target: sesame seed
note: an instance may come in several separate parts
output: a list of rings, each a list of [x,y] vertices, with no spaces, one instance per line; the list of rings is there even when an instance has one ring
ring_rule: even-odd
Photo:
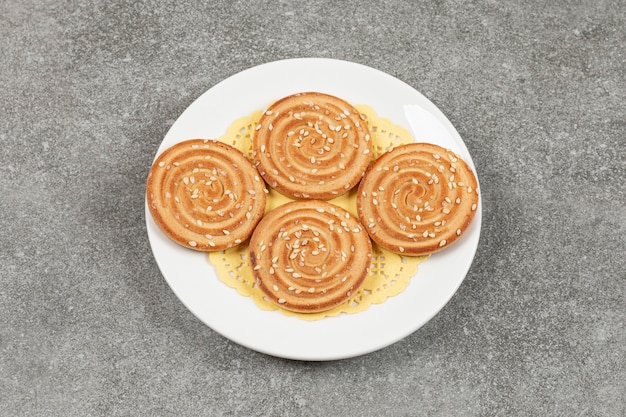
[[[477,209],[477,205],[474,203],[471,208],[472,211],[475,211]]]
[[[456,234],[458,236],[462,233],[461,229],[457,229]]]
[[[279,298],[278,301],[278,303],[283,304],[287,303],[286,302],[286,300],[282,298]]]
[[[189,241],[188,244],[193,247],[196,247],[197,246],[197,242],[193,241]]]
[[[445,246],[447,242],[446,241],[445,239],[444,239],[440,241],[439,246],[440,247],[441,247]]]
[[[162,162],[159,162],[158,166],[161,167],[165,166],[165,162],[161,161]]]

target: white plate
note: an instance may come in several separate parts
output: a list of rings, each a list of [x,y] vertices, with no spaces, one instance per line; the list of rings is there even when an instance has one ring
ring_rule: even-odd
[[[218,279],[205,254],[185,249],[170,241],[155,224],[145,206],[148,237],[157,263],[168,284],[184,305],[205,324],[228,339],[254,350],[279,357],[301,360],[332,360],[357,356],[383,348],[413,333],[434,316],[449,300],[461,284],[471,264],[477,248],[481,226],[481,204],[471,226],[457,243],[420,264],[418,272],[404,292],[361,313],[339,316],[311,322],[285,316],[279,312],[262,311],[248,298],[240,295]],[[432,142],[453,149],[475,169],[468,151],[457,131],[436,106],[409,85],[383,72],[355,63],[328,59],[307,58],[278,61],[258,66],[234,75],[211,88],[190,105],[172,126],[156,154],[178,142],[192,138],[217,138],[223,135],[231,122],[258,109],[263,109],[272,101],[292,93],[307,91],[326,92],[345,99],[353,104],[368,104],[381,116],[410,130],[416,141]]]

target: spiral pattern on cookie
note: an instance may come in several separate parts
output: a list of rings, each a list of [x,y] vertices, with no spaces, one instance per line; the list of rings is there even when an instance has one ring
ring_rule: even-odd
[[[176,242],[188,248],[200,251],[222,250],[236,245],[249,238],[254,228],[264,214],[266,203],[266,189],[265,184],[252,164],[241,152],[229,145],[213,140],[194,139],[179,143],[165,150],[155,161],[148,176],[146,194],[150,212],[155,222],[166,235]]]
[[[348,102],[327,94],[308,92],[285,97],[272,104],[262,115],[257,125],[253,140],[253,158],[257,160],[256,165],[264,179],[270,186],[286,196],[297,199],[318,199],[327,200],[340,196],[355,186],[359,181],[372,158],[372,144],[369,128],[359,112]]]
[[[274,209],[260,222],[251,238],[249,247],[251,267],[258,286],[270,301],[282,308],[296,312],[309,313],[324,311],[344,303],[360,286],[370,271],[372,252],[371,241],[357,218],[338,206],[319,200],[291,202]]]
[[[359,218],[374,242],[387,249],[396,253],[408,255],[424,255],[433,253],[448,247],[460,238],[475,216],[479,198],[476,177],[467,164],[454,153],[434,144],[414,143],[397,147],[381,156],[371,165],[359,186],[357,198],[357,207]]]

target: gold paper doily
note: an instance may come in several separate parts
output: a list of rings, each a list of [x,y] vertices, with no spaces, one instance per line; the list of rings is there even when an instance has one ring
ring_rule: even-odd
[[[417,271],[417,265],[429,257],[407,257],[398,255],[373,244],[372,263],[370,274],[361,287],[345,304],[324,312],[311,314],[296,313],[282,309],[265,299],[261,291],[257,289],[248,261],[248,246],[246,242],[236,247],[225,251],[208,252],[208,258],[215,267],[219,279],[229,286],[237,290],[241,295],[249,297],[263,310],[280,310],[283,314],[307,320],[315,320],[344,313],[352,314],[366,310],[371,304],[379,304],[403,291]],[[371,107],[366,105],[357,105],[356,107],[363,116],[371,131],[374,148],[373,153],[375,158],[397,145],[414,142],[408,131],[400,126],[392,124],[388,119],[379,118]],[[258,110],[233,122],[220,140],[238,149],[251,158],[253,133],[262,111]],[[346,209],[356,216],[356,187],[348,193],[329,202]],[[270,189],[267,202],[266,212],[280,205],[292,200]]]

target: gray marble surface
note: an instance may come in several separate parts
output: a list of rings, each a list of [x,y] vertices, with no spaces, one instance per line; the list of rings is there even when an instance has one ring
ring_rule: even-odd
[[[178,416],[626,416],[626,186],[626,69],[626,8],[623,1],[528,1],[345,2],[223,1],[203,5],[193,1],[7,1],[0,2],[0,410],[2,416]],[[330,57],[366,64],[401,79],[427,96],[448,116],[466,142],[480,175],[484,208],[482,234],[475,261],[459,291],[433,320],[400,342],[368,355],[334,362],[297,362],[262,355],[225,339],[197,320],[172,293],[155,264],[147,239],[144,215],[145,176],[160,142],[175,119],[196,97],[229,75],[262,63],[292,57]]]

